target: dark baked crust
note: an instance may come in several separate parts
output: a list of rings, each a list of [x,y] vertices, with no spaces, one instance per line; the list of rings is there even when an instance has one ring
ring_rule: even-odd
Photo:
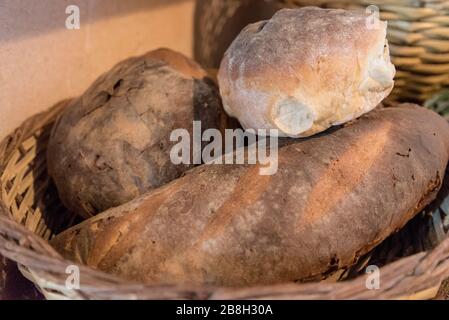
[[[70,209],[87,217],[130,200],[151,189],[162,185],[178,177],[191,166],[171,164],[169,153],[174,142],[168,140],[173,129],[182,128],[192,132],[192,120],[201,120],[203,130],[210,128],[219,128],[222,114],[221,102],[216,85],[206,76],[206,72],[193,61],[178,53],[165,48],[147,53],[143,57],[132,58],[122,62],[99,78],[85,93],[66,108],[53,129],[48,147],[48,165],[49,173],[54,180],[63,203]]]
[[[436,196],[448,161],[449,143],[449,124],[437,114],[417,106],[404,105],[400,107],[378,109],[335,131],[302,141],[290,140],[279,151],[279,170],[273,176],[260,176],[258,166],[236,165],[212,165],[195,168],[185,176],[118,208],[114,208],[59,235],[52,242],[56,249],[69,259],[137,281],[165,283],[169,282],[241,286],[318,278],[339,268],[350,265],[395,231],[399,229]]]

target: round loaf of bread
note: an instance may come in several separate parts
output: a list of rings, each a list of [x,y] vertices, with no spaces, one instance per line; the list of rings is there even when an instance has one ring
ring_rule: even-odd
[[[278,129],[278,136],[303,137],[315,134],[358,117],[374,108],[390,93],[394,85],[395,68],[390,61],[389,51],[386,35],[387,24],[362,12],[307,7],[299,9],[284,9],[279,11],[269,20],[249,25],[239,34],[225,54],[221,64],[218,77],[224,108],[229,115],[237,118],[245,129]]]
[[[169,141],[172,131],[179,128],[187,130],[192,137],[193,120],[201,121],[202,129],[219,128],[223,114],[218,89],[198,64],[179,53],[166,49],[160,49],[148,53],[143,56],[123,61],[99,78],[83,95],[68,106],[53,128],[48,147],[48,170],[55,183],[62,201],[70,209],[87,217],[128,201],[151,189],[162,185],[180,176],[193,165],[187,164],[173,164],[170,158],[170,152],[175,142]]]

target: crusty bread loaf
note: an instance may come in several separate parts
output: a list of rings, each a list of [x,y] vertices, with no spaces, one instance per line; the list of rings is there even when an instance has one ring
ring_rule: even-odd
[[[332,9],[324,9],[308,7],[299,9],[284,9],[279,11],[269,20],[248,25],[234,41],[227,51],[221,63],[218,78],[225,111],[237,118],[245,129],[279,129],[279,136],[302,137],[309,136],[325,130],[333,125],[341,124],[358,117],[374,108],[392,91],[395,69],[390,61],[388,45],[386,41],[386,22],[374,21],[364,13]]]
[[[188,165],[174,165],[170,159],[170,149],[176,142],[169,141],[172,130],[180,128],[187,129],[191,135],[193,120],[200,120],[202,129],[219,128],[223,114],[218,89],[202,68],[193,61],[179,53],[166,49],[160,49],[148,53],[143,56],[129,59],[120,63],[101,77],[79,98],[66,108],[52,131],[48,147],[48,165],[49,173],[54,180],[63,203],[72,210],[87,217],[130,200],[151,189],[175,179],[192,166]]]
[[[399,107],[375,110],[341,128],[306,140],[289,140],[279,149],[278,172],[271,176],[259,176],[259,165],[205,165],[193,169],[185,176],[119,207],[111,209],[60,234],[51,243],[68,259],[131,279],[153,283],[185,283],[239,286],[318,278],[339,268],[350,265],[402,226],[433,199],[441,185],[449,155],[449,124],[434,112],[413,105],[404,105]]]

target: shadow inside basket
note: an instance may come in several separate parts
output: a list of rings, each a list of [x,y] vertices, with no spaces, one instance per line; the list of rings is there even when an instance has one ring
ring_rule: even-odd
[[[48,174],[46,163],[46,150],[52,126],[57,116],[68,101],[57,105],[49,111],[38,115],[28,120],[18,129],[0,144],[0,176],[1,200],[14,220],[25,226],[29,230],[46,240],[66,229],[81,222],[81,218],[68,210],[62,205],[55,186]],[[449,171],[447,171],[443,186],[436,200],[413,219],[403,228],[385,240],[369,253],[358,258],[356,264],[348,268],[331,270],[322,280],[327,282],[344,281],[366,273],[367,266],[372,265],[380,267],[395,261],[401,258],[434,248],[444,239],[449,227]]]
[[[29,119],[20,127],[0,144],[1,166],[0,184],[1,192],[1,201],[7,208],[13,219],[44,239],[48,240],[56,234],[81,221],[76,215],[68,211],[61,203],[55,186],[48,174],[46,163],[46,149],[54,119],[67,102],[57,104],[57,105],[45,114],[39,114]]]
[[[65,208],[60,199],[55,185],[53,181],[48,175],[46,163],[46,148],[51,130],[52,123],[43,128],[44,134],[38,137],[36,144],[37,149],[43,153],[38,158],[42,157],[42,161],[45,165],[40,165],[40,160],[36,159],[35,163],[30,163],[30,169],[33,173],[34,177],[34,181],[33,185],[35,197],[30,207],[31,212],[40,212],[34,215],[34,219],[40,219],[40,221],[33,221],[32,224],[39,227],[32,231],[47,240],[70,227],[79,223],[82,221],[81,217]]]

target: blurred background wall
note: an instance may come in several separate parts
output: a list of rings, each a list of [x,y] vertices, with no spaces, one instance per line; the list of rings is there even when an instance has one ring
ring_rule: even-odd
[[[81,94],[93,80],[120,60],[159,47],[170,47],[191,57],[192,49],[194,0],[5,0],[0,1],[0,139],[12,131],[26,118],[33,114],[46,109],[63,99]],[[70,5],[77,5],[80,10],[80,30],[70,30],[66,29],[66,8]]]
[[[224,52],[241,29],[249,23],[270,18],[279,8],[312,5],[366,10],[366,0],[158,0],[0,0],[0,138],[19,125],[22,120],[39,111],[45,110],[61,100],[81,94],[93,80],[120,60],[163,46],[172,48],[194,58],[206,68],[217,68]],[[421,104],[449,85],[449,45],[448,18],[449,10],[446,1],[399,1],[393,6],[394,0],[373,0],[369,2],[378,6],[381,18],[389,22],[388,37],[393,61],[397,69],[395,88],[388,100],[413,101]],[[66,9],[70,5],[77,5],[80,9],[81,28],[77,30],[66,30],[65,23],[67,18]],[[444,112],[449,118],[449,108],[444,104]]]
[[[194,57],[204,68],[218,68],[224,53],[235,38],[246,25],[262,20],[270,19],[276,11],[282,8],[282,4],[276,0],[197,0],[194,21]]]

